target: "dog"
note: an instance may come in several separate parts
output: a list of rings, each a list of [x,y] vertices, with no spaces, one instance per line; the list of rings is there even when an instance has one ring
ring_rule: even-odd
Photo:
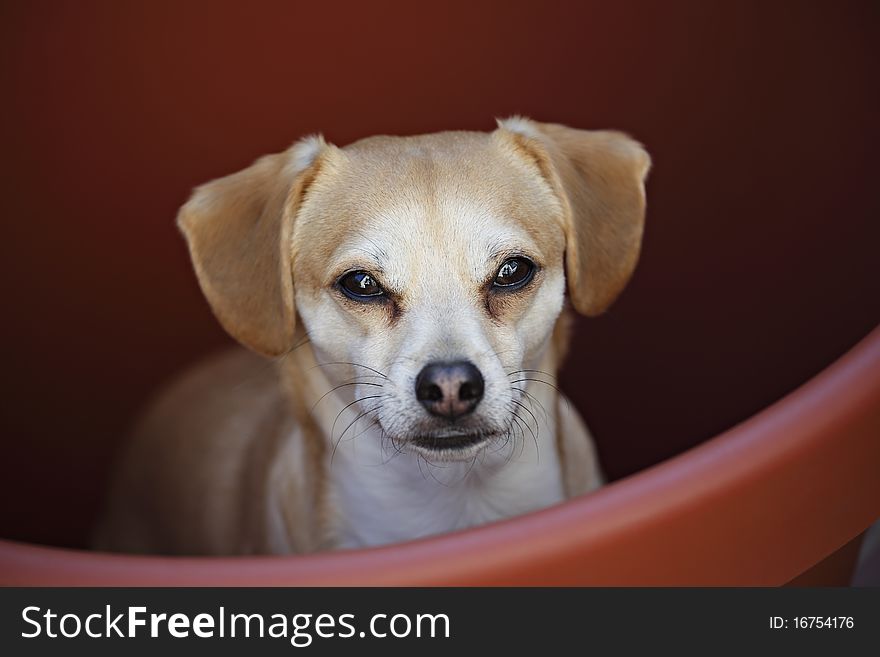
[[[190,371],[163,393],[139,424],[117,470],[97,546],[126,552],[203,555],[279,554],[382,545],[470,527],[546,507],[598,488],[603,482],[593,442],[581,419],[553,382],[566,353],[572,310],[591,317],[603,312],[621,292],[633,272],[641,249],[649,155],[639,143],[619,131],[586,131],[513,116],[491,132],[448,132],[408,137],[375,136],[338,148],[317,135],[300,140],[286,151],[261,158],[247,169],[198,187],[177,215],[202,290],[221,325],[246,348],[216,357]]]

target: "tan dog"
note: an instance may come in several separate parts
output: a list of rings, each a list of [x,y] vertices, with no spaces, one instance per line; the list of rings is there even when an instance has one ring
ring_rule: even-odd
[[[105,549],[184,554],[288,553],[382,544],[468,527],[544,507],[596,488],[602,482],[592,442],[580,418],[551,383],[566,349],[565,281],[573,308],[586,315],[601,313],[623,289],[637,262],[644,222],[644,180],[651,161],[639,144],[619,132],[590,132],[516,118],[501,122],[493,133],[451,132],[414,137],[372,137],[340,149],[313,136],[284,152],[260,159],[248,169],[198,188],[178,216],[202,288],[222,326],[243,344],[274,362],[243,350],[218,357],[189,373],[162,396],[139,428],[120,469],[98,544]]]

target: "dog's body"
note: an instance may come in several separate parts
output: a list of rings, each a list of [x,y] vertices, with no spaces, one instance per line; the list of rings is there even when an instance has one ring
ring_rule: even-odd
[[[139,428],[120,469],[99,540],[100,547],[127,551],[196,554],[288,553],[384,544],[476,525],[541,508],[596,488],[602,481],[592,442],[581,420],[552,384],[567,344],[566,279],[573,308],[588,315],[601,312],[621,290],[636,263],[642,231],[647,154],[634,142],[620,133],[578,131],[515,118],[492,133],[445,133],[408,138],[369,138],[340,150],[314,138],[198,190],[179,215],[202,287],[226,330],[254,351],[277,358],[272,362],[243,350],[217,357],[184,377],[160,398]]]

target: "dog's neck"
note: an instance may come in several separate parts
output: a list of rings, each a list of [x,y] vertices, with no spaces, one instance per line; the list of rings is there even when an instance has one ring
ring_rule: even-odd
[[[465,462],[431,463],[416,454],[398,451],[368,420],[357,422],[348,429],[344,440],[332,439],[359,414],[344,395],[325,394],[334,387],[324,374],[308,344],[289,357],[296,361],[284,370],[318,372],[317,376],[284,377],[300,426],[313,427],[304,431],[318,471],[316,485],[312,488],[324,510],[317,515],[325,526],[317,529],[332,547],[361,547],[391,543],[460,529],[520,514],[564,500],[557,430],[560,397],[554,387],[526,380],[522,416],[512,424],[509,436],[490,445],[473,460]],[[562,321],[535,369],[555,376],[561,351],[565,348],[566,323]]]

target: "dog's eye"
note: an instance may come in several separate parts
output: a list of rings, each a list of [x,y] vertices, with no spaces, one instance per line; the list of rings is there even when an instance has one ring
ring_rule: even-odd
[[[522,257],[517,257],[506,260],[499,269],[493,282],[493,287],[500,288],[507,290],[517,289],[526,285],[531,279],[535,269],[533,263],[527,259]]]
[[[339,286],[346,295],[355,300],[361,300],[370,299],[382,296],[386,293],[372,275],[366,272],[360,271],[345,274],[339,281]]]

